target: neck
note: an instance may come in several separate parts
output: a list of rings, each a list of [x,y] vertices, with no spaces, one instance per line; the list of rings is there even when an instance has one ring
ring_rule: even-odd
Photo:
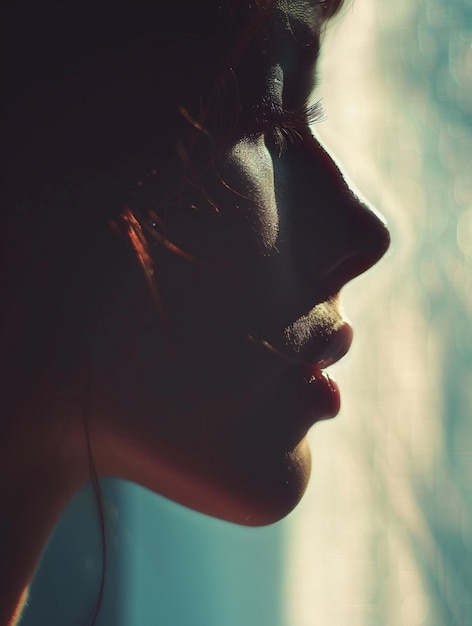
[[[15,626],[18,622],[22,609],[27,598],[28,588],[48,539],[63,509],[75,490],[64,485],[58,484],[57,478],[31,474],[26,481],[11,481],[1,489],[0,531],[0,625]]]
[[[68,437],[54,438],[55,445],[41,445],[41,440],[32,433],[17,433],[2,442],[0,452],[0,626],[15,626],[18,622],[28,594],[28,589],[47,541],[62,511],[71,497],[87,480],[86,471],[73,471],[80,465],[70,460],[76,460],[77,445],[72,447],[67,443]],[[79,464],[87,470],[87,462]]]

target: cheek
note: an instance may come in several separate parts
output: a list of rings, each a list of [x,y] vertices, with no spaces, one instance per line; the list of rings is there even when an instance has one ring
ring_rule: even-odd
[[[242,139],[227,152],[221,171],[221,177],[224,184],[229,190],[233,190],[233,198],[227,198],[234,205],[234,209],[241,214],[242,219],[246,221],[248,228],[248,235],[255,235],[261,251],[269,250],[275,246],[279,231],[279,221],[275,196],[274,179],[274,171],[272,158],[265,145],[263,136]],[[223,206],[224,211],[232,208]]]
[[[153,327],[154,312],[150,307],[146,317],[146,298],[138,299],[134,293],[133,306],[123,313],[123,332],[131,318],[137,319],[133,350],[123,343],[121,353],[113,352],[114,367],[106,370],[107,381],[93,407],[103,427],[96,447],[103,456],[103,473],[120,476],[138,483],[185,505],[211,515],[242,524],[256,525],[272,523],[288,514],[301,498],[307,484],[310,468],[309,450],[306,441],[283,446],[281,440],[286,431],[287,415],[276,410],[279,403],[270,401],[282,380],[268,357],[257,361],[249,343],[246,354],[226,342],[220,351],[208,339],[205,348],[190,355],[189,368],[181,361],[187,358],[183,353],[174,353],[177,363],[162,352],[163,346],[152,340],[156,333]],[[191,328],[193,320],[186,318]]]
[[[155,247],[153,252],[161,280],[174,273],[175,257],[186,258],[187,267],[192,265],[192,259],[197,261],[196,266],[211,268],[211,272],[238,280],[251,276],[256,268],[261,267],[261,260],[276,248],[279,232],[279,219],[274,184],[274,169],[272,159],[262,137],[244,138],[208,162],[208,155],[194,159],[207,164],[198,182],[187,185],[178,199],[159,213],[166,238],[181,250],[184,254],[170,252],[161,246]],[[188,285],[184,275],[181,284]],[[171,278],[175,286],[179,282]]]
[[[167,216],[168,236],[182,248],[207,262],[205,266],[193,262],[163,247],[157,247],[155,265],[159,297],[164,309],[165,324],[150,333],[143,321],[143,315],[152,331],[155,311],[142,283],[142,299],[133,298],[130,319],[137,319],[136,332],[140,338],[137,354],[123,353],[116,379],[112,381],[107,397],[113,405],[106,441],[115,433],[120,454],[120,467],[127,467],[124,476],[182,503],[207,513],[243,524],[266,524],[281,518],[297,504],[306,486],[310,465],[309,452],[305,442],[281,446],[287,419],[270,400],[277,391],[280,372],[269,353],[254,354],[253,344],[244,340],[246,330],[254,328],[266,312],[268,260],[278,241],[280,224],[275,195],[273,162],[262,138],[243,139],[226,153],[207,188],[222,214],[206,216],[183,210]],[[123,416],[117,429],[117,414]]]

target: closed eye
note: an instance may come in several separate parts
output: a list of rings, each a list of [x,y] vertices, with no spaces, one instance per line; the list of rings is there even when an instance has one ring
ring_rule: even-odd
[[[297,109],[285,110],[281,108],[263,108],[258,111],[258,116],[257,123],[259,128],[264,134],[267,147],[275,156],[280,157],[286,152],[288,148],[295,145],[305,137],[311,125],[324,121],[325,117],[324,111],[320,101],[308,106],[304,106]]]

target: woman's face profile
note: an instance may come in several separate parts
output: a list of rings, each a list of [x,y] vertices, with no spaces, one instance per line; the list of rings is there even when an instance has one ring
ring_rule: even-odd
[[[93,295],[86,293],[76,314],[83,322],[92,298],[100,301],[101,318],[88,359],[91,373],[87,398],[92,445],[99,473],[130,479],[192,508],[239,523],[255,525],[277,521],[298,504],[310,474],[310,452],[304,435],[315,422],[335,415],[339,409],[339,391],[323,370],[346,354],[353,334],[339,309],[339,292],[345,283],[373,265],[389,246],[385,225],[350,191],[336,165],[312,135],[309,125],[321,112],[307,106],[314,84],[321,35],[326,16],[336,8],[331,0],[277,0],[266,12],[263,24],[250,29],[256,11],[248,6],[236,10],[240,36],[230,51],[220,38],[168,41],[169,73],[159,75],[160,94],[180,93],[180,84],[200,84],[202,91],[187,100],[174,98],[180,121],[174,141],[183,172],[169,168],[162,145],[170,143],[157,135],[149,137],[144,154],[128,154],[134,166],[120,165],[130,183],[129,195],[103,242],[103,255],[115,259],[113,286],[93,285]],[[139,88],[129,99],[136,119],[150,114]],[[223,79],[215,67],[225,55],[231,59]],[[135,257],[128,253],[128,242],[115,231],[122,229],[134,247]],[[174,134],[161,118],[162,134]],[[70,365],[71,378],[81,378]],[[71,333],[67,324],[57,332]],[[178,58],[179,73],[172,69]]]
[[[124,333],[110,333],[109,360],[102,368],[94,399],[97,422],[97,445],[104,460],[105,471],[116,472],[194,508],[241,523],[258,524],[272,522],[288,513],[302,496],[310,473],[310,453],[304,436],[315,422],[335,415],[339,408],[339,390],[321,370],[345,355],[351,340],[351,329],[340,314],[338,292],[346,282],[375,263],[389,245],[386,230],[379,220],[352,194],[331,159],[312,136],[305,111],[313,86],[326,2],[297,0],[276,3],[270,11],[268,28],[261,29],[235,60],[232,81],[239,115],[229,140],[213,131],[211,117],[207,118],[208,130],[197,128],[193,158],[206,153],[206,142],[212,142],[212,158],[202,157],[203,166],[183,195],[186,201],[129,228],[135,233],[156,231],[156,243],[151,245],[160,317],[144,280],[132,285],[132,296],[123,289],[123,302],[117,302]],[[136,195],[159,186],[159,171],[150,168],[145,179],[138,182]],[[194,71],[191,54],[186,60],[189,77]],[[183,111],[190,127],[195,124],[192,112]],[[175,249],[162,244],[164,237]]]

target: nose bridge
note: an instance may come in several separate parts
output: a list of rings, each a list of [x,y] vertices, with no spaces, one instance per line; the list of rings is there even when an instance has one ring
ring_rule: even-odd
[[[287,153],[286,189],[290,189],[288,227],[291,239],[292,253],[300,271],[309,277],[311,282],[320,280],[329,284],[329,288],[337,290],[345,283],[368,269],[380,259],[389,247],[390,237],[384,222],[355,195],[346,182],[340,170],[331,157],[316,140],[307,141],[289,158]]]

